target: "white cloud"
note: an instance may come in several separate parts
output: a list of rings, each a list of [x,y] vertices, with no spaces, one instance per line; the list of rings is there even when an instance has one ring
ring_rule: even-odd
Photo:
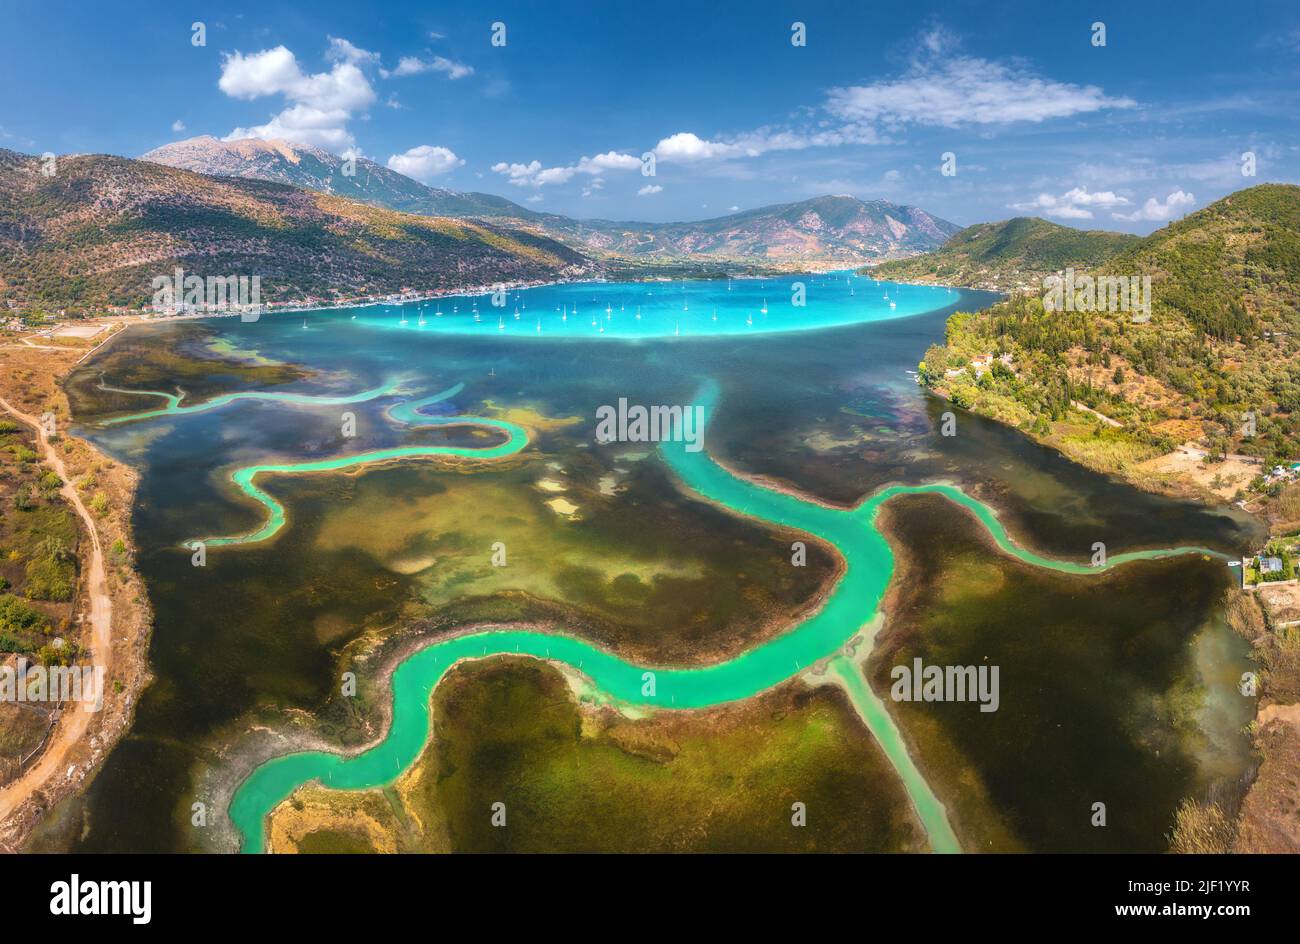
[[[1098,86],[1065,83],[1039,77],[1023,69],[978,58],[958,56],[917,62],[900,78],[865,85],[834,88],[828,92],[826,108],[834,116],[845,121],[874,122],[892,125],[913,124],[952,127],[974,124],[998,124],[1027,121],[1036,122],[1106,109],[1132,107],[1137,103],[1127,98],[1109,98]]]
[[[1176,215],[1183,215],[1195,202],[1194,195],[1180,189],[1170,193],[1162,203],[1154,197],[1148,198],[1142,207],[1129,214],[1112,213],[1113,219],[1128,221],[1168,221]]]
[[[386,165],[391,169],[426,183],[435,177],[447,173],[464,164],[464,160],[458,157],[449,149],[439,146],[422,145],[412,148],[403,154],[390,156]]]
[[[380,59],[379,54],[359,48],[346,39],[332,37],[328,37],[329,46],[325,57],[331,61],[340,61],[355,64],[377,64]]]
[[[646,196],[656,194],[662,192],[663,188],[661,185],[647,184],[639,189],[636,194],[639,196]]]
[[[445,73],[452,80],[458,79],[474,74],[474,69],[468,65],[448,59],[442,56],[435,56],[429,60],[424,60],[414,56],[405,56],[400,59],[397,67],[393,70],[380,69],[380,75],[385,78],[415,75],[433,71]]]
[[[759,156],[772,151],[801,150],[814,147],[831,147],[849,144],[875,144],[883,141],[872,127],[861,124],[852,123],[814,131],[793,131],[764,127],[740,135],[720,137],[713,140],[704,139],[692,132],[678,132],[660,140],[653,150],[657,159],[665,162],[688,163]]]
[[[171,128],[173,132],[183,132],[186,128],[185,124],[182,120],[178,119],[173,122]]]
[[[692,132],[678,132],[659,141],[654,150],[658,159],[686,163],[703,160],[737,156],[743,154],[743,150],[735,145],[717,141],[704,140]]]
[[[501,162],[492,166],[492,170],[506,177],[509,183],[518,186],[540,187],[552,184],[565,184],[579,174],[589,175],[595,177],[606,171],[639,169],[641,165],[640,159],[632,155],[611,151],[592,157],[582,157],[576,164],[544,168],[536,159],[526,164]]]
[[[363,52],[345,41],[331,38],[330,54],[335,63],[328,72],[304,73],[292,52],[282,45],[245,56],[237,51],[224,57],[218,87],[231,98],[251,100],[266,96],[281,95],[292,104],[263,125],[235,128],[225,139],[230,140],[247,137],[268,139],[279,138],[321,146],[337,152],[353,144],[353,137],[346,127],[354,112],[365,110],[376,98],[373,87],[354,60]]]
[[[831,88],[803,127],[766,126],[740,133],[703,136],[693,131],[678,131],[660,139],[653,150],[658,161],[687,164],[734,162],[780,151],[894,143],[889,135],[909,125],[952,127],[967,125],[993,126],[1019,122],[1037,122],[1112,109],[1128,109],[1138,104],[1130,98],[1109,96],[1098,86],[1063,82],[1040,76],[1017,62],[1001,63],[956,53],[957,39],[943,28],[935,28],[922,35],[916,44],[919,54],[901,75],[868,84]],[[500,163],[493,169],[508,176],[512,184],[535,187],[564,182],[583,171],[582,163],[548,168]],[[1059,216],[1089,218],[1088,205],[1069,202],[1049,207]],[[890,184],[898,175],[884,178]]]
[[[1106,210],[1129,204],[1129,200],[1110,191],[1089,191],[1083,187],[1075,187],[1059,196],[1041,193],[1031,201],[1009,204],[1010,208],[1026,212],[1039,213],[1046,216],[1064,219],[1093,219],[1093,209]]]
[[[531,195],[527,198],[526,202],[533,203],[539,203],[543,202],[545,198],[543,194],[539,193]]]

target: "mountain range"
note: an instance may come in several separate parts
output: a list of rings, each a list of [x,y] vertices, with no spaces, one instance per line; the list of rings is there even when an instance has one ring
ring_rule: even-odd
[[[500,220],[514,226],[537,230],[587,253],[637,258],[649,261],[705,258],[790,263],[805,261],[855,263],[897,257],[936,248],[959,228],[920,209],[881,201],[862,201],[850,196],[824,196],[798,202],[768,206],[701,221],[661,223],[582,219],[534,211],[496,195],[433,188],[363,157],[355,158],[354,174],[345,174],[345,159],[320,148],[277,140],[243,139],[228,142],[205,136],[168,144],[144,154],[141,159],[210,175],[274,181],[337,195],[404,212]]]
[[[179,266],[191,274],[261,276],[263,301],[337,300],[415,290],[455,289],[504,281],[535,281],[589,277],[599,272],[586,256],[538,232],[515,229],[497,222],[404,213],[276,182],[208,176],[155,163],[103,155],[61,157],[48,169],[43,159],[0,149],[0,301],[51,307],[143,306],[152,300],[151,280]]]

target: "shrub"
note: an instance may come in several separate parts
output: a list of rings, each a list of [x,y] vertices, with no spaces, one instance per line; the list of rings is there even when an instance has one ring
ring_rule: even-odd
[[[75,568],[69,563],[63,562],[52,556],[29,561],[25,568],[26,580],[25,591],[28,598],[61,602],[71,601],[75,590]]]

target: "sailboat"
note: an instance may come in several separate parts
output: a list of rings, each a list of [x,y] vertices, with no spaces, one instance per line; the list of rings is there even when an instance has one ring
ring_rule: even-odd
[[[563,310],[562,317],[562,321],[567,323],[567,305],[565,305]]]
[[[712,311],[712,315],[711,320],[714,322],[718,321],[717,320],[716,308]]]
[[[517,307],[514,314],[515,320],[520,320],[521,317],[520,312],[518,308]]]
[[[307,329],[307,322],[304,318],[303,326],[302,324],[303,329]]]
[[[890,301],[889,306],[892,310],[896,308],[896,302],[894,301]]]
[[[680,324],[678,321],[675,325],[675,333],[674,331],[675,336],[680,336]]]
[[[499,318],[498,330],[503,332],[504,328],[504,319],[502,315]]]
[[[636,315],[635,314],[636,320],[641,320],[640,306],[637,306]]]
[[[768,308],[766,304],[766,299],[764,299],[762,308],[760,309],[760,313],[764,315],[768,313]]]
[[[542,329],[541,322],[539,317],[536,324],[536,333],[541,333]]]
[[[408,322],[404,312],[403,313],[399,321],[399,325],[406,325]]]
[[[746,323],[747,326],[752,326],[753,324],[752,314],[747,314]]]

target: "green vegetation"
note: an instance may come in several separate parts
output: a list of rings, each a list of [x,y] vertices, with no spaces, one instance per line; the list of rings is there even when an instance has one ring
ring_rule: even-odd
[[[50,627],[48,620],[43,613],[35,609],[23,600],[10,594],[0,594],[0,652],[33,652],[45,643],[43,637]]]
[[[889,766],[841,694],[831,688],[802,693],[790,686],[741,704],[700,712],[663,712],[632,721],[609,709],[580,708],[557,670],[526,659],[500,658],[455,668],[432,696],[436,736],[410,773],[384,794],[388,802],[362,805],[399,849],[485,851],[911,851],[925,843],[907,800]],[[301,851],[356,851],[359,843],[370,846],[338,813],[377,794],[324,794],[310,786],[289,802],[333,809],[334,815],[310,818],[316,827],[299,840]],[[493,827],[491,805],[504,802],[508,828]],[[792,804],[806,804],[807,825],[792,826]]]
[[[978,224],[957,232],[940,249],[907,259],[888,262],[862,272],[882,279],[997,288],[1006,292],[1020,285],[1039,285],[1043,276],[1068,268],[1089,269],[1099,266],[1139,241],[1139,237],[1106,231],[1082,231],[1036,218],[1021,217],[995,223]]]
[[[1040,296],[1016,296],[977,314],[957,313],[948,322],[945,344],[932,347],[925,355],[922,380],[962,406],[1009,421],[1042,437],[1050,434],[1105,468],[1123,468],[1190,438],[1204,441],[1216,456],[1231,451],[1257,456],[1272,464],[1300,457],[1300,186],[1264,185],[1236,193],[1130,246],[1095,273],[1152,278],[1152,317],[1148,323],[1135,322],[1130,312],[1046,311]],[[967,368],[975,357],[1009,354],[1015,370],[987,372],[977,381]],[[1122,424],[1114,427],[1071,409],[1079,403]],[[1079,443],[1096,442],[1092,451]]]
[[[54,654],[39,654],[70,614],[67,604],[75,598],[77,577],[76,549],[80,538],[75,519],[58,494],[61,479],[38,463],[24,460],[30,435],[23,426],[7,422],[0,431],[0,554],[0,606],[0,651],[24,653],[46,659]],[[37,607],[29,601],[42,601],[55,606]]]

